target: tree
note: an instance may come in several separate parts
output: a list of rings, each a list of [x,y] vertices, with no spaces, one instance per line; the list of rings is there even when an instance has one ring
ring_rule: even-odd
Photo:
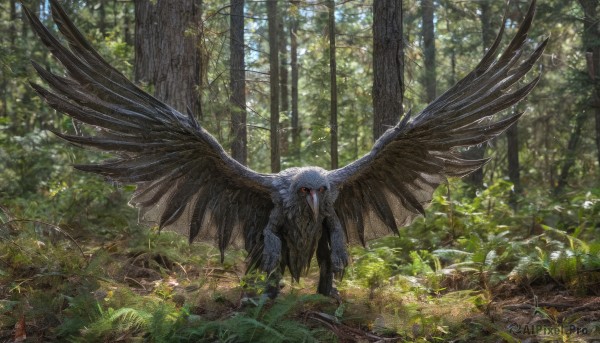
[[[520,178],[519,144],[518,123],[516,122],[506,130],[507,144],[508,177],[513,185],[513,192],[511,195],[510,203],[515,211],[517,208],[517,199],[516,195],[522,194],[522,188]],[[518,106],[514,106],[515,112],[516,112]],[[481,167],[480,169],[477,171],[481,171]]]
[[[279,75],[280,83],[279,87],[280,95],[280,113],[284,114],[281,125],[284,129],[280,131],[280,149],[284,155],[288,150],[288,144],[289,110],[290,106],[289,87],[289,77],[288,69],[289,63],[287,58],[288,50],[286,27],[284,24],[286,21],[286,8],[282,5],[279,9],[281,14],[278,17],[278,26],[279,56]]]
[[[373,89],[372,93],[373,103],[373,138],[376,139],[388,129],[396,124],[403,110],[402,106],[404,93],[404,76],[402,16],[402,0],[374,0],[373,5]]]
[[[291,76],[291,127],[293,152],[296,158],[300,159],[300,137],[298,100],[298,83],[299,79],[298,66],[298,51],[297,53],[298,45],[297,37],[298,23],[298,9],[299,1],[292,1],[292,13],[290,28],[290,54]]]
[[[436,96],[436,77],[435,46],[434,23],[434,9],[433,0],[422,0],[421,4],[422,8],[422,15],[423,23],[422,28],[424,59],[424,66],[425,70],[424,79],[424,86],[426,93],[426,102],[430,102],[434,100]]]
[[[330,147],[331,161],[331,169],[338,169],[338,138],[337,129],[338,131],[337,86],[336,78],[337,70],[336,64],[335,29],[335,0],[328,0],[327,4],[328,10],[329,50],[330,72],[330,117],[331,143]]]
[[[270,88],[270,120],[271,170],[274,173],[279,172],[281,168],[279,143],[279,119],[280,115],[279,110],[279,61],[278,54],[279,48],[277,18],[277,0],[267,0],[268,31],[269,43],[269,56],[270,76],[269,80]]]
[[[230,86],[231,90],[230,97],[231,125],[231,134],[232,138],[231,145],[231,149],[232,157],[242,164],[247,165],[247,140],[246,117],[246,102],[244,50],[244,0],[231,0],[230,19]]]
[[[593,87],[593,98],[590,102],[593,108],[591,109],[594,113],[595,121],[595,136],[597,159],[600,166],[600,30],[598,27],[598,18],[597,11],[599,0],[578,0],[584,12],[584,29],[583,38],[584,48],[586,52],[586,57],[589,79]]]
[[[135,82],[145,82],[154,87],[154,95],[169,104],[182,113],[188,113],[188,108],[194,116],[199,116],[201,110],[197,88],[199,83],[201,63],[197,47],[198,36],[188,32],[195,32],[199,25],[201,4],[198,0],[178,0],[174,1],[162,0],[153,1],[135,0]]]

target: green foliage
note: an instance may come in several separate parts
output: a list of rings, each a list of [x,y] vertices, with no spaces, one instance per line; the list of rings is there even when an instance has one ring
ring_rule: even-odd
[[[224,342],[320,342],[316,331],[297,321],[289,318],[290,313],[305,303],[315,303],[323,301],[323,297],[318,295],[289,295],[285,297],[277,299],[275,303],[270,306],[265,305],[268,298],[263,297],[256,307],[248,309],[244,312],[239,312],[224,320],[205,323],[187,333],[186,339],[198,342],[211,342],[215,341]]]

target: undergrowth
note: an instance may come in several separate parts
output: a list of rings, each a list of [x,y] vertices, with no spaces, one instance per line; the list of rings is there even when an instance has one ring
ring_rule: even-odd
[[[326,342],[386,339],[429,342],[444,341],[520,341],[524,335],[510,331],[495,305],[502,299],[520,296],[527,302],[536,301],[531,315],[551,326],[578,325],[589,333],[596,332],[597,321],[580,317],[562,318],[549,307],[537,304],[537,287],[542,286],[550,293],[587,297],[600,296],[600,245],[597,239],[600,228],[600,189],[570,196],[568,201],[559,202],[550,198],[520,199],[518,212],[509,204],[512,190],[509,183],[501,182],[490,187],[472,200],[464,196],[458,182],[437,191],[427,216],[402,231],[400,237],[388,237],[371,242],[368,248],[351,247],[352,261],[343,279],[336,282],[343,302],[315,295],[316,268],[298,284],[287,280],[282,295],[275,301],[244,302],[244,291],[250,284],[244,274],[244,252],[230,251],[222,264],[217,249],[205,244],[188,244],[185,238],[169,232],[160,233],[136,225],[134,211],[119,209],[116,213],[122,217],[111,223],[113,215],[92,215],[93,211],[106,211],[123,207],[129,190],[114,189],[109,192],[110,201],[79,201],[88,197],[68,187],[46,195],[58,200],[52,211],[63,211],[69,216],[43,216],[49,206],[28,205],[25,209],[22,199],[7,202],[0,207],[0,341],[18,340],[70,342]]]

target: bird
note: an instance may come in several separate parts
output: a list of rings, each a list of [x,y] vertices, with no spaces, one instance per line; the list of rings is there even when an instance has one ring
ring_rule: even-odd
[[[328,171],[319,167],[293,167],[277,173],[259,173],[237,162],[224,149],[191,115],[181,113],[141,89],[103,59],[71,21],[57,0],[50,0],[52,17],[66,43],[62,43],[24,6],[24,12],[37,36],[67,72],[60,76],[32,61],[33,67],[48,86],[30,82],[31,86],[49,106],[91,127],[91,134],[81,135],[53,131],[55,135],[77,146],[113,153],[112,157],[99,163],[75,165],[76,169],[101,175],[113,181],[136,186],[129,204],[139,209],[140,221],[185,234],[191,241],[209,241],[218,246],[222,260],[227,249],[234,246],[243,247],[247,252],[247,269],[263,271],[277,280],[288,270],[295,282],[306,274],[314,254],[319,267],[318,293],[331,297],[337,291],[334,286],[335,276],[342,275],[349,262],[348,245],[366,245],[369,240],[392,234],[400,235],[399,229],[424,214],[436,188],[452,177],[462,177],[482,167],[489,159],[468,160],[461,157],[460,149],[485,143],[503,132],[522,117],[522,112],[498,119],[495,114],[520,102],[532,91],[540,79],[541,73],[526,82],[520,82],[536,64],[548,42],[547,37],[528,53],[525,45],[535,12],[535,0],[531,2],[523,21],[507,47],[499,52],[504,30],[503,23],[494,42],[471,72],[415,115],[398,113],[399,121],[379,138],[368,153],[344,167]],[[268,295],[275,298],[278,291],[270,289]]]

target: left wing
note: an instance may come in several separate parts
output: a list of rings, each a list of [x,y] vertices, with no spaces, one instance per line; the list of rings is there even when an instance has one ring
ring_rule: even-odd
[[[328,176],[331,183],[340,190],[335,206],[336,212],[345,228],[348,242],[365,244],[367,240],[398,232],[398,227],[409,225],[417,215],[424,214],[424,208],[431,200],[434,190],[449,177],[462,177],[483,166],[488,160],[463,160],[455,148],[481,144],[497,136],[519,119],[522,113],[497,121],[484,121],[490,116],[519,102],[533,89],[539,80],[539,76],[529,83],[513,92],[509,92],[510,87],[522,78],[533,66],[544,50],[548,39],[542,42],[531,55],[519,64],[523,53],[523,46],[535,12],[535,0],[531,4],[525,18],[516,35],[501,56],[496,60],[497,50],[502,37],[504,24],[494,43],[474,70],[446,92],[431,103],[410,122],[410,112],[394,127],[386,131],[377,141],[368,154],[345,167],[331,171]]]
[[[55,132],[60,137],[76,145],[114,153],[119,157],[97,164],[75,166],[80,170],[97,173],[120,182],[135,184],[137,188],[130,202],[139,208],[141,220],[156,223],[161,228],[169,228],[187,234],[191,243],[194,239],[210,240],[218,245],[222,253],[230,243],[244,243],[248,251],[257,246],[272,209],[272,175],[256,173],[231,158],[211,135],[202,128],[193,117],[184,115],[140,89],[105,61],[91,46],[70,20],[56,0],[51,0],[52,16],[60,31],[67,41],[69,48],[61,44],[27,8],[23,8],[34,30],[49,50],[67,70],[65,77],[57,75],[32,62],[40,77],[47,82],[52,91],[36,84],[31,85],[53,108],[95,128],[95,136],[76,136]]]

